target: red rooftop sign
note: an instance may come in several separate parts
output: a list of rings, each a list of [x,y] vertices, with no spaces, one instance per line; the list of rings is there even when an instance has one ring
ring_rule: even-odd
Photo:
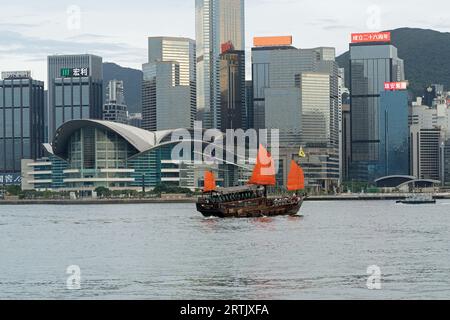
[[[375,32],[373,33],[353,33],[351,36],[351,42],[354,43],[376,42],[390,42],[391,40],[391,32]]]
[[[405,81],[401,81],[403,82],[385,82],[384,87],[385,90],[388,91],[405,90],[407,89],[408,83]]]
[[[221,47],[221,52],[222,54],[227,52],[230,51],[234,50],[234,46],[231,41],[229,41],[227,42],[222,44]]]

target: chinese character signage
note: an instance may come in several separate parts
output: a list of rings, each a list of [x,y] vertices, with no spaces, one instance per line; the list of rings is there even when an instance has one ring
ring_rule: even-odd
[[[61,77],[85,77],[89,76],[89,68],[62,68],[61,71]]]
[[[388,91],[406,90],[408,85],[409,84],[405,81],[401,81],[403,82],[385,82],[384,87],[385,90]]]
[[[9,71],[7,72],[2,72],[1,75],[3,79],[27,79],[31,78],[31,71]]]
[[[391,42],[391,32],[377,32],[373,33],[353,33],[351,36],[351,42],[354,43],[376,42]]]
[[[20,175],[18,174],[4,174],[0,173],[0,186],[3,185],[16,185],[21,184],[21,182],[22,180]]]

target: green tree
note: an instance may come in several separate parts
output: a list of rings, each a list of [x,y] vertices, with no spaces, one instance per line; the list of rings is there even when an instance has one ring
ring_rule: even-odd
[[[22,191],[20,186],[18,185],[9,185],[11,186],[7,186],[6,189],[7,194],[14,196],[19,196]]]
[[[99,197],[103,198],[107,198],[111,196],[111,190],[105,187],[101,186],[99,187],[98,187],[94,190],[97,194]]]

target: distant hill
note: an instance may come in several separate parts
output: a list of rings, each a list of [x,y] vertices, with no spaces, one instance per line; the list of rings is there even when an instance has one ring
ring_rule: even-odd
[[[141,112],[142,106],[141,90],[142,80],[142,71],[134,69],[122,67],[114,63],[104,63],[103,66],[104,92],[104,98],[106,91],[106,87],[109,81],[115,79],[124,81],[125,99],[130,113]]]
[[[433,83],[443,84],[447,90],[450,90],[450,33],[444,33],[432,30],[428,30],[415,28],[398,28],[400,29],[391,30],[392,34],[392,44],[398,48],[399,57],[405,61],[405,73],[406,79],[410,81],[410,90],[414,96],[421,96],[426,86]],[[349,71],[348,67],[349,63],[349,51],[336,58],[339,65],[346,69],[346,82],[349,81]]]

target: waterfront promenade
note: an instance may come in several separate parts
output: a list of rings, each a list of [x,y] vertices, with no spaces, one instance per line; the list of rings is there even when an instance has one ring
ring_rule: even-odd
[[[7,198],[3,200],[0,199],[0,205],[88,205],[121,204],[139,204],[152,203],[156,204],[165,203],[195,203],[197,199],[197,196],[185,197],[182,196],[178,197],[148,198],[128,198],[106,199],[81,198],[76,200],[62,199],[27,199]],[[411,193],[376,193],[372,194],[368,193],[360,193],[356,194],[344,193],[346,194],[330,195],[313,195],[307,197],[306,201],[364,201],[387,200],[401,200],[406,198]],[[447,193],[435,193],[433,197],[436,199],[450,199],[450,193],[446,192]]]

